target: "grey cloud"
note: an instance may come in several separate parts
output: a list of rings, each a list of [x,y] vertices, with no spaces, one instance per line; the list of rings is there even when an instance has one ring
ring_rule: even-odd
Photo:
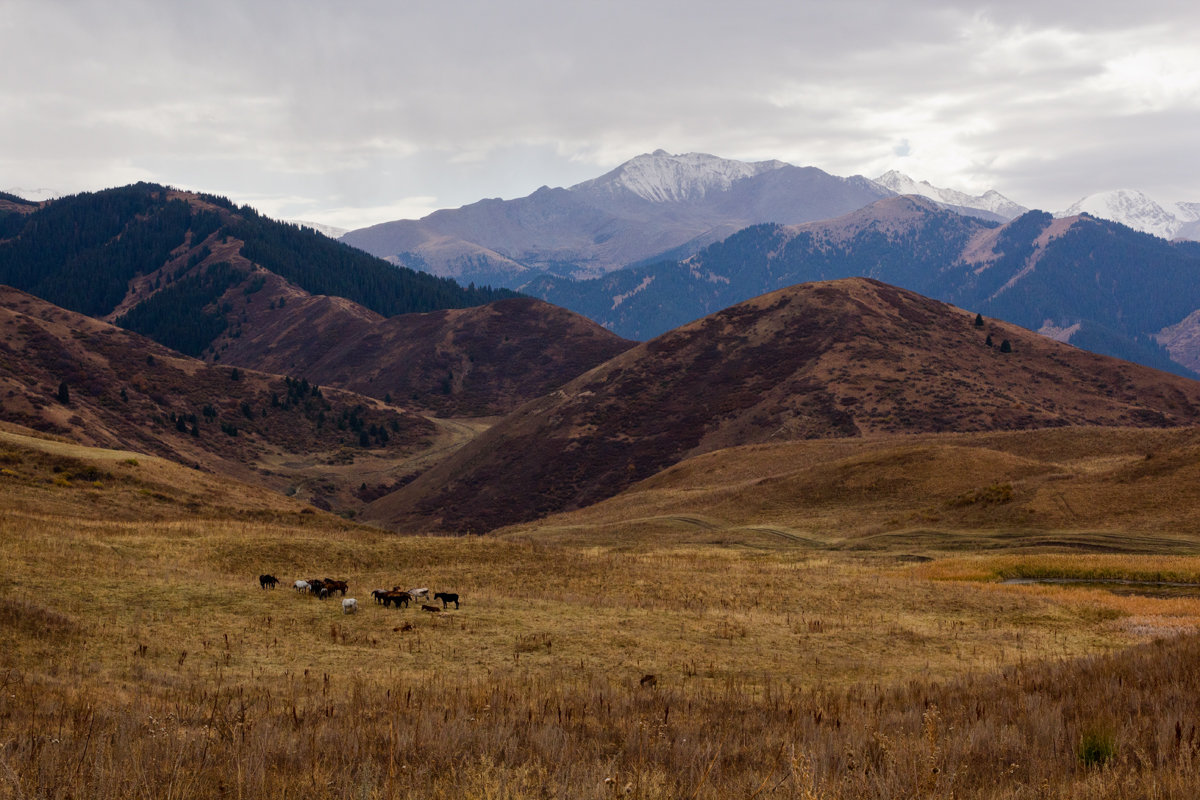
[[[845,174],[894,168],[964,189],[995,187],[1028,205],[1049,205],[1103,187],[1072,185],[1072,177],[1108,178],[1146,189],[1200,185],[1200,167],[1182,151],[1198,102],[1188,85],[1164,94],[1147,114],[1134,102],[1144,74],[1105,82],[1108,67],[1117,56],[1185,47],[1200,27],[1200,11],[1164,2],[951,3],[921,0],[911,3],[645,2],[626,0],[583,6],[559,2],[353,2],[215,0],[201,5],[130,0],[8,0],[0,40],[9,61],[35,67],[0,75],[0,185],[59,185],[65,190],[96,187],[86,183],[128,174],[226,194],[305,205],[308,217],[319,220],[320,208],[384,207],[404,197],[435,196],[442,206],[526,193],[541,184],[570,185],[647,149],[700,150],[734,158],[780,158]],[[1180,55],[1176,75],[1200,64]]]

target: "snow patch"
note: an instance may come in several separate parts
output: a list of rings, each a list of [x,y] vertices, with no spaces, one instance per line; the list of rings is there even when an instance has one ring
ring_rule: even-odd
[[[942,204],[975,209],[989,212],[1010,220],[1024,213],[1028,210],[994,190],[989,190],[982,195],[974,196],[956,190],[936,187],[925,181],[917,181],[895,170],[891,170],[875,179],[873,183],[902,195],[920,195]]]
[[[776,160],[750,163],[726,159],[702,153],[672,154],[659,150],[653,153],[637,156],[606,175],[571,187],[572,191],[605,190],[612,193],[626,191],[651,202],[664,203],[700,200],[711,192],[728,190],[736,181],[786,167],[787,163]]]
[[[635,288],[624,294],[614,296],[611,310],[615,310],[619,306],[626,300],[649,287],[654,282],[654,276],[646,276]]]
[[[1069,326],[1055,326],[1050,320],[1046,320],[1043,324],[1037,331],[1039,334],[1063,343],[1069,343],[1072,336],[1076,334],[1081,328],[1081,323],[1077,322]]]
[[[338,239],[351,231],[347,229],[315,222],[298,220],[284,220],[284,222],[297,226],[310,228],[332,239]]]
[[[1200,219],[1200,203],[1177,202],[1161,204],[1142,191],[1127,189],[1118,189],[1089,195],[1081,199],[1067,209],[1053,215],[1060,218],[1086,213],[1092,216],[1122,224],[1139,231],[1168,239],[1174,238],[1186,224]]]

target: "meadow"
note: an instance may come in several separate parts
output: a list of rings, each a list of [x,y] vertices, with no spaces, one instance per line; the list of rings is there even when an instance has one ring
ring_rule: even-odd
[[[9,438],[3,442],[0,524],[0,797],[637,798],[1093,798],[1194,797],[1200,774],[1199,599],[1119,596],[1092,588],[1007,585],[1001,578],[1026,576],[1163,578],[1200,583],[1200,560],[1187,549],[1150,555],[990,551],[982,555],[939,551],[918,535],[892,549],[844,550],[756,531],[722,531],[718,540],[697,539],[694,524],[659,527],[652,536],[568,537],[528,528],[493,537],[449,538],[387,534],[158,460]],[[375,606],[369,590],[394,585],[460,593],[463,606],[436,613]],[[344,616],[339,599],[321,600],[288,589],[295,578],[347,578],[360,612]],[[284,581],[275,591],[258,587],[264,571]]]

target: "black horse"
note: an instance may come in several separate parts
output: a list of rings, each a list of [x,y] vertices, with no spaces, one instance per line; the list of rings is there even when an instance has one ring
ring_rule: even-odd
[[[440,592],[434,594],[434,600],[441,600],[443,609],[447,608],[448,603],[453,602],[457,610],[459,607],[459,595],[456,593],[450,593]]]
[[[263,574],[259,576],[260,588],[265,589],[273,589],[277,587],[278,580],[275,576],[268,574]]]

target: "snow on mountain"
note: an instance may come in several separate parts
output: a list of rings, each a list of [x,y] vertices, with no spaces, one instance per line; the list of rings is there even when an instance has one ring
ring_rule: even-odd
[[[1134,229],[1167,239],[1175,238],[1197,227],[1189,224],[1200,220],[1200,203],[1176,203],[1160,204],[1143,192],[1129,189],[1119,189],[1093,194],[1083,198],[1064,211],[1056,213],[1055,217],[1066,217],[1086,213],[1092,216],[1120,223]]]
[[[0,192],[12,195],[31,202],[42,202],[60,197],[62,193],[50,188],[34,188],[11,187],[7,188],[0,188]]]
[[[332,239],[337,239],[349,232],[349,229],[308,221],[296,220],[286,220],[286,222],[302,227],[310,228]]]
[[[982,195],[974,196],[955,190],[936,187],[925,181],[918,182],[906,175],[892,169],[875,179],[876,184],[902,195],[913,194],[925,197],[945,205],[986,211],[1008,220],[1013,219],[1029,210],[993,190],[989,190]]]
[[[711,190],[727,190],[736,181],[786,167],[786,163],[776,160],[750,163],[724,159],[703,153],[671,154],[659,149],[653,153],[636,157],[603,176],[571,187],[572,191],[606,191],[614,193],[624,190],[651,202],[662,203],[703,199]]]

